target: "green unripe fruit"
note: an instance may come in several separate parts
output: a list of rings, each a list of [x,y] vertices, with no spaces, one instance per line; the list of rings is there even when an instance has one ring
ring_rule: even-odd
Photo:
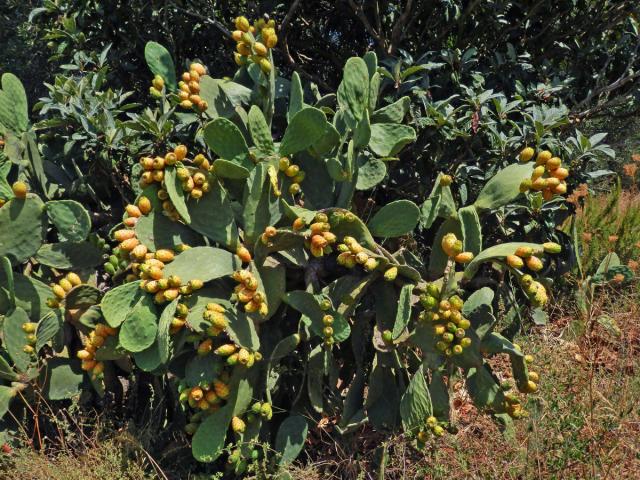
[[[463,347],[460,345],[454,345],[452,349],[452,353],[455,355],[459,355],[463,353]]]
[[[331,326],[327,326],[323,328],[323,333],[325,337],[331,337],[333,334],[333,329]]]
[[[252,405],[251,410],[254,414],[258,415],[261,413],[261,409],[262,405],[260,402],[256,402]]]
[[[435,284],[432,283],[427,286],[427,293],[436,299],[440,297],[441,292],[439,287]]]
[[[442,436],[444,434],[444,430],[442,426],[436,425],[435,427],[434,425],[432,432],[433,430],[434,435],[438,436]]]
[[[385,343],[392,343],[393,339],[393,336],[391,331],[389,330],[385,330],[382,334],[382,338]]]
[[[464,318],[458,322],[458,327],[461,329],[466,330],[470,328],[471,327],[471,323],[468,319],[464,319]]]
[[[260,411],[261,416],[269,421],[272,417],[273,413],[271,404],[265,402],[265,403],[262,404]]]
[[[326,298],[325,298],[320,302],[320,306],[321,310],[325,311],[329,310],[332,306],[332,304],[330,300]]]
[[[471,338],[467,337],[460,339],[460,345],[464,348],[466,348],[470,346],[472,342]]]
[[[441,341],[438,341],[436,344],[436,349],[442,352],[444,352],[448,347],[446,343]]]
[[[443,342],[449,343],[453,342],[454,338],[454,335],[451,333],[447,332],[442,335]]]
[[[426,294],[422,294],[420,297],[420,302],[422,306],[426,309],[431,309],[435,308],[438,303],[437,299],[430,295]]]
[[[544,252],[552,254],[556,254],[560,253],[562,249],[560,245],[556,243],[552,242],[547,242],[543,244],[543,246]]]
[[[322,321],[324,326],[329,326],[333,325],[334,321],[334,317],[331,315],[324,315]]]

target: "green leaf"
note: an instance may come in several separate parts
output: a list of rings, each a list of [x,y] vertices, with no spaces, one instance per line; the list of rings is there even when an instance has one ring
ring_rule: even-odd
[[[383,237],[387,238],[401,236],[411,232],[416,226],[418,222],[420,214],[420,210],[416,204],[408,200],[398,200],[387,204],[379,210],[369,222],[367,226],[373,236]]]
[[[469,206],[458,209],[458,217],[460,221],[464,246],[464,251],[468,251],[476,255],[482,250],[482,232],[478,212],[474,206]]]
[[[62,330],[64,323],[64,319],[60,310],[55,310],[44,316],[38,323],[36,333],[36,344],[35,346],[36,352],[39,352],[43,346],[56,337]]]
[[[305,107],[299,111],[291,118],[279,147],[279,153],[283,156],[290,155],[305,150],[313,145],[325,135],[327,121],[324,113],[320,110],[313,107]]]
[[[353,136],[354,148],[359,148],[367,146],[369,143],[371,135],[371,126],[369,118],[368,110],[365,110],[363,117],[356,125]]]
[[[187,224],[191,224],[191,218],[189,210],[187,206],[186,200],[188,196],[182,188],[182,181],[177,176],[177,169],[174,167],[169,167],[164,169],[164,185],[171,201],[175,207],[177,212]]]
[[[170,90],[176,90],[177,87],[175,67],[170,54],[167,49],[157,42],[149,41],[145,47],[145,59],[151,71],[155,75],[160,75],[164,80]]]
[[[13,361],[16,368],[22,372],[26,372],[31,362],[31,356],[23,351],[24,346],[27,345],[26,333],[22,329],[22,324],[30,322],[28,315],[22,308],[16,307],[13,311],[4,318],[3,327],[3,345]]]
[[[286,465],[294,461],[298,456],[302,450],[307,437],[308,429],[308,424],[306,419],[301,415],[291,415],[282,422],[278,430],[275,442],[275,449],[281,456],[279,461],[279,465]]]
[[[353,125],[362,119],[364,112],[368,105],[369,97],[369,72],[366,64],[364,60],[358,57],[353,57],[347,60],[344,68],[343,79],[338,88],[337,96],[339,105],[348,115],[351,120]]]
[[[294,71],[292,74],[290,86],[290,93],[289,104],[287,114],[287,120],[290,121],[293,116],[297,113],[304,108],[304,94],[302,85],[300,77],[298,73]]]
[[[466,384],[470,395],[473,400],[474,404],[480,408],[491,407],[499,411],[503,410],[504,394],[496,380],[491,373],[487,366],[481,365],[482,366],[470,368],[467,373]]]
[[[242,133],[234,123],[225,118],[216,118],[205,126],[203,132],[204,140],[214,153],[227,160],[232,161],[248,169],[252,169],[253,165],[249,158],[249,150],[247,146],[246,141]]]
[[[211,247],[195,247],[187,250],[176,256],[175,259],[164,268],[164,276],[176,275],[180,277],[182,284],[186,284],[188,281],[196,279],[206,282],[230,275],[240,267],[239,261],[234,254],[222,249]]]
[[[402,421],[404,432],[416,431],[424,425],[428,417],[432,415],[433,410],[430,393],[425,378],[422,368],[419,368],[413,376],[400,402],[400,414]]]
[[[358,168],[357,175],[356,190],[368,190],[374,187],[384,180],[388,171],[385,163],[378,159],[372,158]]]
[[[51,311],[51,308],[47,306],[46,299],[52,296],[51,288],[39,280],[25,276],[17,272],[13,272],[13,276],[15,295],[15,305],[25,310],[30,318],[37,319]],[[8,285],[8,280],[2,269],[0,269],[0,303],[0,314],[6,314],[14,308],[10,301],[10,296],[5,289]]]
[[[58,243],[42,245],[35,255],[35,259],[41,264],[56,268],[65,270],[84,269],[97,266],[103,262],[103,255],[102,250],[92,243],[86,241],[78,242],[65,241]]]
[[[133,308],[140,300],[146,294],[141,290],[139,281],[134,281],[114,288],[108,291],[103,298],[101,304],[101,310],[106,322],[113,328],[118,328],[124,321]]]
[[[248,126],[254,144],[259,153],[266,156],[274,154],[275,152],[271,131],[262,112],[259,107],[253,105],[250,110],[248,116]]]
[[[496,260],[503,260],[506,256],[511,255],[520,247],[529,247],[535,249],[541,248],[539,244],[520,242],[513,242],[511,243],[506,243],[494,246],[484,250],[477,255],[466,267],[464,271],[464,277],[468,279],[472,278],[483,263]]]
[[[19,199],[15,198],[5,204],[0,210],[0,256],[7,256],[14,265],[23,262],[36,253],[42,244],[45,234],[44,203],[35,195],[29,193],[26,199]]]
[[[15,308],[16,304],[16,298],[14,276],[10,260],[6,257],[2,256],[0,259],[0,270],[3,270],[4,274],[3,276],[7,279],[7,287],[9,295],[9,308],[11,309]]]
[[[223,366],[222,362],[218,357],[211,355],[204,356],[194,355],[187,363],[185,369],[185,381],[189,387],[191,387],[205,383],[210,384],[217,378],[221,371]]]
[[[320,308],[319,298],[309,292],[299,290],[286,293],[283,297],[283,301],[304,315],[311,321],[310,326],[311,330],[317,335],[322,337],[324,325],[321,319],[327,314],[331,314],[334,318],[334,322],[332,326],[334,330],[334,341],[341,342],[347,339],[350,334],[350,327],[348,322],[344,319],[343,315],[334,310],[324,311]]]
[[[15,372],[3,355],[0,355],[0,378],[11,381],[15,381],[19,379],[19,375]]]
[[[371,126],[371,136],[369,146],[372,152],[381,157],[391,157],[396,155],[408,144],[416,141],[416,133],[413,128],[405,125],[401,125],[386,123],[385,124],[377,123]]]
[[[229,179],[236,180],[243,180],[249,177],[250,173],[248,169],[242,166],[237,163],[222,159],[216,159],[213,164],[214,171],[216,176]]]
[[[384,107],[374,112],[371,119],[372,123],[389,123],[398,124],[402,122],[408,111],[411,102],[409,96],[404,96],[395,102]]]
[[[272,194],[270,184],[267,180],[267,176],[268,164],[263,162],[257,165],[250,175],[247,181],[243,202],[244,208],[242,213],[244,224],[245,242],[250,245],[256,242],[259,236],[268,225],[275,225],[280,218],[281,212],[278,197]]]
[[[53,358],[46,362],[46,368],[42,371],[40,379],[44,386],[45,395],[48,400],[62,400],[71,398],[79,393],[83,380],[83,373],[80,367],[80,363],[77,359],[59,358]]]
[[[411,317],[411,297],[413,289],[415,286],[411,284],[407,284],[402,287],[398,301],[398,306],[393,327],[392,335],[394,340],[400,337],[405,330]]]
[[[523,180],[530,178],[534,167],[533,163],[528,163],[524,164],[512,164],[501,170],[487,182],[479,194],[474,204],[477,209],[496,209],[509,203],[515,199],[520,193],[520,185]]]
[[[200,425],[193,438],[192,443],[192,452],[193,456],[197,461],[204,462],[212,462],[216,460],[223,451],[227,432],[230,423],[233,416],[233,404],[226,404],[226,405],[206,418]]]
[[[152,204],[152,210],[149,214],[141,216],[136,223],[135,229],[137,238],[152,251],[164,248],[174,248],[176,245],[183,244],[194,246],[203,244],[203,238],[191,228],[179,222],[174,222],[164,215],[160,200],[157,197],[158,185],[151,185],[143,190],[142,194],[148,198]],[[201,203],[209,204],[211,201],[209,195],[213,193],[218,187],[215,181],[212,186],[212,191],[208,193],[201,199]],[[195,218],[192,222],[198,224],[199,218]],[[198,208],[194,212],[199,213]],[[194,210],[190,212],[193,214]]]
[[[86,239],[91,229],[91,221],[88,211],[79,203],[72,200],[56,200],[45,203],[47,215],[56,228],[59,234],[66,240],[76,242],[80,242]]]
[[[130,352],[140,352],[146,349],[154,343],[158,329],[157,322],[157,316],[153,302],[150,297],[144,296],[138,303],[127,315],[119,330],[119,342],[123,348]]]
[[[9,410],[11,399],[15,397],[17,391],[12,387],[1,385],[0,388],[0,421],[7,412]]]
[[[26,93],[20,79],[11,73],[4,73],[1,78],[2,88],[0,92],[0,124],[4,125],[7,129],[19,134],[27,131],[29,127],[28,108],[28,103]]]
[[[197,232],[226,247],[235,249],[238,241],[238,230],[229,198],[226,191],[222,187],[218,181],[213,181],[211,185],[211,190],[205,194],[200,200],[189,199],[188,203],[188,207],[191,217],[190,227]]]
[[[427,198],[420,207],[420,218],[419,220],[421,228],[426,229],[430,228],[437,217],[440,207],[441,195],[436,195],[436,196]]]

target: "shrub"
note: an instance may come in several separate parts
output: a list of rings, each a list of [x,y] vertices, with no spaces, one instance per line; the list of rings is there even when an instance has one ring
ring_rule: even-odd
[[[458,202],[451,191],[458,179],[442,171],[421,206],[404,197],[374,207],[363,200],[383,181],[402,150],[416,140],[416,131],[406,120],[410,104],[406,96],[379,106],[379,94],[383,73],[373,52],[347,60],[337,92],[322,96],[305,87],[295,72],[288,81],[278,76],[271,50],[278,42],[272,20],[261,19],[251,24],[239,16],[234,33],[238,70],[232,79],[214,79],[198,61],[179,75],[168,51],[155,41],[146,44],[145,57],[153,76],[149,92],[155,105],[121,127],[161,132],[153,143],[136,140],[141,156],[132,170],[137,196],[104,239],[97,234],[85,206],[49,188],[56,185],[55,175],[43,166],[27,113],[27,98],[16,76],[2,76],[0,115],[8,158],[23,150],[24,163],[0,163],[0,230],[2,338],[0,412],[22,411],[38,391],[51,401],[62,401],[82,393],[95,399],[122,395],[119,377],[133,376],[138,384],[147,384],[148,402],[167,402],[155,420],[169,431],[181,428],[192,436],[192,454],[200,462],[214,462],[225,452],[229,471],[241,476],[262,453],[257,442],[270,441],[279,455],[267,460],[282,466],[296,458],[304,445],[310,416],[332,418],[338,433],[348,434],[367,422],[384,433],[401,429],[421,447],[456,427],[450,415],[449,390],[457,379],[463,380],[473,402],[507,428],[525,414],[521,395],[536,393],[540,374],[529,370],[533,359],[508,339],[508,330],[498,331],[498,320],[514,325],[542,312],[552,280],[571,256],[571,244],[553,229],[567,214],[564,198],[569,171],[535,138],[523,142],[509,164],[499,162],[477,186],[477,194]],[[412,247],[411,235],[418,226],[437,229],[430,254]],[[482,225],[489,217],[501,220],[499,236]],[[60,115],[75,126],[86,118],[65,110]],[[536,242],[527,241],[531,225],[544,222]],[[509,358],[510,369],[489,363],[496,354]],[[78,95],[83,109],[101,100]],[[554,242],[556,234],[567,248]]]

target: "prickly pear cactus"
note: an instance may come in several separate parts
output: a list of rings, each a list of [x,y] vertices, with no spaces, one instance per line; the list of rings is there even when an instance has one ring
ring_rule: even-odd
[[[185,145],[171,140],[135,160],[139,194],[105,240],[92,233],[90,216],[81,204],[64,198],[44,202],[18,181],[0,209],[0,313],[3,317],[0,362],[0,412],[17,406],[16,392],[40,387],[54,400],[73,397],[83,389],[101,397],[118,376],[147,372],[165,379],[177,401],[170,425],[189,434],[195,459],[211,463],[224,456],[226,469],[240,477],[258,454],[256,442],[273,443],[278,464],[287,465],[301,452],[308,430],[307,417],[331,417],[342,435],[368,423],[382,432],[402,430],[420,447],[453,430],[449,393],[454,381],[462,380],[474,404],[505,426],[526,414],[523,397],[536,392],[540,375],[530,370],[533,359],[497,329],[499,316],[506,314],[521,317],[547,303],[547,278],[560,245],[522,241],[487,246],[483,228],[484,215],[538,193],[546,200],[565,193],[567,172],[547,150],[539,153],[533,166],[534,149],[524,148],[518,161],[492,176],[471,205],[457,205],[451,189],[454,178],[441,173],[422,206],[403,199],[379,206],[362,208],[362,195],[379,185],[417,133],[405,123],[409,98],[379,108],[379,76],[375,53],[348,60],[336,95],[311,96],[294,73],[284,111],[275,111],[277,70],[270,50],[277,44],[276,25],[266,18],[253,23],[239,16],[232,35],[238,46],[234,55],[239,68],[232,80],[213,79],[204,65],[195,62],[179,77],[167,50],[152,42],[144,52],[153,77],[150,93],[158,108],[195,125],[193,141]],[[439,225],[428,255],[400,245],[416,230]],[[17,129],[27,128],[20,105],[8,109],[6,95],[0,96],[0,120]],[[497,370],[489,358],[506,353],[512,368]]]

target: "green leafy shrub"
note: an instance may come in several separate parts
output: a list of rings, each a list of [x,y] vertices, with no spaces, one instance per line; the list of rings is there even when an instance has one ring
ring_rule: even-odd
[[[381,70],[374,52],[347,60],[337,92],[321,96],[309,92],[295,72],[289,81],[278,76],[271,49],[278,41],[268,20],[236,19],[237,69],[233,79],[215,79],[196,61],[180,76],[168,51],[160,43],[148,43],[144,54],[153,76],[150,93],[155,105],[141,114],[149,126],[163,124],[155,143],[141,143],[139,160],[131,169],[137,195],[105,239],[96,234],[91,216],[82,204],[48,194],[56,179],[33,160],[38,149],[26,112],[26,97],[17,78],[6,73],[2,78],[0,120],[8,144],[26,145],[31,161],[22,166],[4,159],[0,166],[0,227],[2,346],[0,361],[0,412],[22,411],[37,390],[53,401],[63,401],[81,393],[98,399],[122,391],[119,377],[131,376],[150,385],[149,401],[166,400],[163,429],[189,433],[194,459],[210,464],[226,453],[226,470],[240,476],[262,453],[255,446],[266,440],[276,447],[272,467],[294,460],[305,444],[309,417],[334,417],[336,430],[343,436],[367,423],[383,433],[402,429],[420,447],[455,427],[448,392],[460,378],[475,404],[506,427],[525,414],[521,394],[536,393],[540,374],[529,370],[533,359],[509,339],[509,330],[498,331],[498,319],[514,325],[542,312],[553,279],[567,253],[549,237],[530,243],[523,228],[508,230],[509,242],[494,243],[484,220],[521,208],[527,223],[543,209],[565,209],[561,186],[569,174],[546,152],[526,147],[506,166],[498,165],[471,201],[458,203],[452,192],[457,180],[442,171],[419,205],[405,197],[371,209],[362,199],[387,179],[388,168],[418,136],[406,120],[410,103],[405,99],[380,106]],[[430,253],[419,251],[406,242],[418,227],[437,229]],[[498,354],[509,358],[509,369],[489,361]],[[559,217],[547,216],[547,230],[552,231]],[[140,119],[120,125],[125,129],[144,122]],[[30,194],[24,180],[43,193]],[[84,109],[93,99],[80,96]]]

